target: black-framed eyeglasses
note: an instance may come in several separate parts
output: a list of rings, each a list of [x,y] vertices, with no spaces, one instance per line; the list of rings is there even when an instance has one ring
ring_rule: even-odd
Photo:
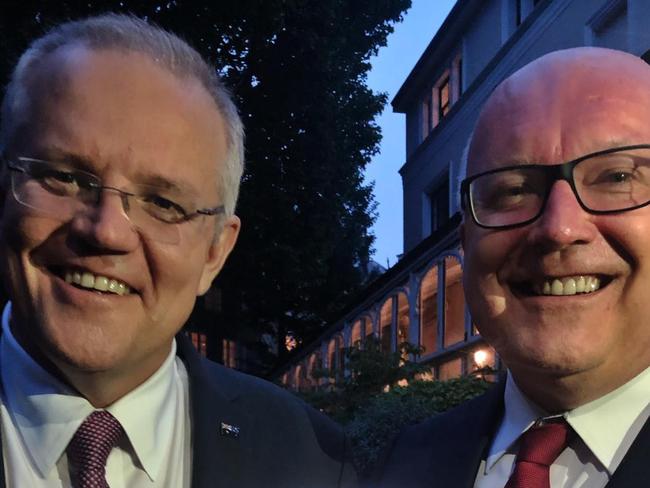
[[[633,210],[650,204],[650,144],[640,144],[612,148],[592,153],[562,164],[553,165],[531,164],[502,167],[468,177],[461,184],[461,203],[463,210],[469,211],[475,223],[484,228],[502,229],[525,225],[537,219],[543,212],[554,183],[560,179],[568,182],[582,208],[591,214],[608,214]]]
[[[84,171],[71,169],[65,164],[24,157],[4,160],[10,172],[12,192],[18,202],[28,207],[64,220],[69,219],[81,212],[86,212],[100,203],[103,191],[116,192],[120,197],[124,212],[134,226],[150,239],[165,243],[174,244],[180,241],[180,224],[202,216],[218,215],[224,212],[224,206],[209,208],[197,208],[187,199],[182,196],[170,195],[170,190],[152,185],[136,185],[132,192],[104,185],[98,176]]]

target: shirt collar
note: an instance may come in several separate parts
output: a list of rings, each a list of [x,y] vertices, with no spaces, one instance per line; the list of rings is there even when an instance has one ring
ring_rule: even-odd
[[[563,414],[567,421],[585,444],[611,475],[618,466],[650,414],[647,393],[650,389],[650,367],[634,378],[615,390],[600,398]],[[546,412],[527,398],[518,387],[508,371],[504,396],[505,411],[502,422],[492,443],[486,462],[486,474],[508,452],[513,451],[514,445],[520,435],[524,432],[538,419],[548,416]]]
[[[608,470],[611,475],[616,469],[647,419],[649,414],[648,395],[650,388],[650,368],[648,368],[634,378],[615,390],[602,397],[568,412],[566,416],[568,422],[591,451]]]
[[[504,415],[501,424],[493,441],[486,462],[486,472],[487,474],[508,450],[512,448],[519,436],[533,424],[535,420],[546,415],[546,412],[525,397],[512,378],[511,374],[508,371],[504,395]]]
[[[10,330],[11,302],[5,306],[2,318],[2,336],[0,340],[0,375],[9,412],[36,469],[45,478],[64,452],[73,435],[84,420],[95,409],[88,401],[41,367],[17,342]],[[175,402],[169,401],[175,393],[177,369],[175,360],[176,344],[173,340],[170,353],[161,366],[150,378],[106,409],[120,421],[143,468],[151,479],[155,480],[161,470],[162,459],[155,447],[172,443],[175,420]]]

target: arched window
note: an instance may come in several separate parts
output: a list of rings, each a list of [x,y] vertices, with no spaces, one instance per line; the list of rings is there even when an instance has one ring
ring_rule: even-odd
[[[365,318],[361,318],[356,320],[353,324],[351,328],[351,341],[350,345],[360,347],[362,339],[362,329],[365,322]]]
[[[462,285],[462,270],[460,262],[456,257],[448,256],[445,260],[445,321],[444,344],[445,348],[465,340],[465,302],[464,293]]]
[[[409,342],[409,326],[410,322],[409,315],[409,304],[407,296],[404,292],[399,292],[397,296],[397,346],[405,342]]]
[[[387,299],[381,307],[380,316],[380,334],[381,350],[385,352],[391,352],[392,335],[391,333],[392,325],[392,317],[393,297]]]
[[[420,344],[424,349],[424,354],[430,354],[436,351],[438,346],[438,332],[437,328],[438,316],[437,294],[438,290],[438,267],[434,266],[423,276],[420,288],[419,298],[420,306]]]
[[[332,338],[329,343],[328,346],[327,361],[328,359],[328,368],[332,376],[336,372],[337,366],[337,358],[336,360],[337,352],[337,342],[336,338]]]

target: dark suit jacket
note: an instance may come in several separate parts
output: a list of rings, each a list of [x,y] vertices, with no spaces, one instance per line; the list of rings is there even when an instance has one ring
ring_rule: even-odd
[[[188,339],[180,333],[177,337],[178,355],[183,360],[188,372],[191,403],[192,435],[192,488],[351,488],[356,486],[356,476],[347,456],[349,449],[342,431],[334,422],[305,404],[293,395],[266,381],[229,369],[200,357]],[[239,435],[228,434],[222,427],[222,423],[239,428]],[[0,487],[5,488],[3,465],[0,461]]]
[[[503,414],[503,381],[484,394],[446,413],[431,418],[423,423],[407,428],[397,437],[388,451],[375,479],[369,486],[381,488],[472,488],[481,460],[486,457],[491,441]],[[607,488],[637,488],[650,485],[650,420],[644,426],[608,484]]]

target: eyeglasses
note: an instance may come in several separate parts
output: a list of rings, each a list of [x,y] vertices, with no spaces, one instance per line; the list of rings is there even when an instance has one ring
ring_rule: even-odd
[[[12,192],[18,202],[28,207],[57,217],[62,220],[67,220],[81,213],[86,213],[100,203],[103,190],[119,194],[124,212],[132,223],[145,237],[162,243],[175,244],[180,241],[180,224],[202,216],[218,215],[224,212],[224,206],[187,211],[188,208],[196,208],[180,197],[169,197],[169,190],[151,185],[138,185],[132,193],[102,184],[101,180],[94,174],[78,170],[71,170],[67,165],[30,158],[20,157],[5,162],[10,171]]]
[[[650,145],[643,144],[613,148],[589,154],[563,164],[551,165],[533,164],[503,167],[468,177],[461,184],[462,207],[465,211],[468,206],[474,222],[481,227],[502,229],[525,225],[537,219],[543,212],[554,183],[559,180],[568,181],[578,202],[585,211],[594,214],[608,214],[636,209],[650,204]]]

